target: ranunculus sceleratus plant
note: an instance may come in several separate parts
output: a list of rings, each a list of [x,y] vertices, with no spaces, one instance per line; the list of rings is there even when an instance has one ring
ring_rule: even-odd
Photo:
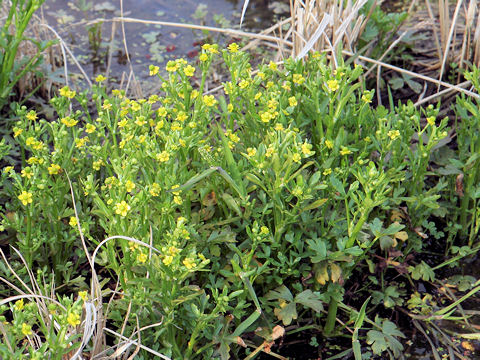
[[[118,279],[117,294],[106,316],[126,334],[155,323],[142,331],[141,342],[173,358],[207,358],[219,353],[223,359],[244,346],[255,346],[243,334],[262,325],[265,342],[274,339],[274,324],[304,323],[301,313],[333,334],[338,305],[344,294],[343,285],[358,264],[379,249],[422,247],[418,236],[410,232],[403,217],[391,218],[387,212],[403,203],[419,225],[436,205],[441,187],[424,184],[429,155],[445,135],[446,121],[435,122],[436,110],[430,108],[428,123],[420,123],[420,114],[409,104],[392,111],[370,108],[373,92],[363,90],[359,78],[363,69],[342,64],[334,72],[323,57],[313,53],[305,62],[286,61],[283,67],[271,62],[252,71],[248,55],[232,44],[225,50],[206,43],[196,64],[181,59],[169,61],[164,72],[152,64],[149,74],[160,79],[162,92],[147,99],[129,99],[120,89],[107,93],[104,76],[98,76],[91,95],[97,111],[89,112],[89,94],[64,87],[51,102],[59,117],[52,121],[40,120],[35,112],[21,107],[14,134],[26,154],[21,169],[7,168],[1,173],[12,200],[6,209],[3,225],[17,235],[14,244],[21,251],[29,267],[42,266],[54,271],[58,282],[68,284],[80,276],[85,259],[79,239],[77,222],[93,249],[104,236],[123,235],[143,241],[158,251],[127,240],[107,241],[96,258],[105,279]],[[204,87],[213,58],[222,56],[231,76],[220,95],[204,94]],[[67,175],[72,181],[78,213],[75,218]],[[329,304],[326,319],[322,318],[323,304]],[[416,147],[410,145],[415,133],[419,135]],[[83,109],[69,112],[71,102]],[[201,84],[194,88],[192,78]]]

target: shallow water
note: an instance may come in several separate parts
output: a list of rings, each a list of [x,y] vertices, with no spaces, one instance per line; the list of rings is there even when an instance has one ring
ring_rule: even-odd
[[[63,38],[89,76],[106,73],[109,64],[109,74],[118,79],[130,73],[130,65],[127,60],[125,48],[126,43],[134,74],[138,77],[144,79],[148,78],[148,65],[153,64],[164,65],[168,60],[179,57],[194,58],[199,50],[199,42],[208,36],[201,32],[169,26],[135,23],[125,23],[125,38],[118,22],[115,27],[114,36],[112,36],[113,23],[110,19],[120,15],[121,1],[103,1],[76,0],[71,2],[62,0],[47,0],[44,5],[44,15],[48,22]],[[180,0],[176,1],[162,0],[123,0],[123,15],[127,17],[146,20],[186,23],[211,26],[238,27],[243,1],[233,0]],[[274,19],[275,14],[285,10],[286,1],[251,0],[246,14],[244,28],[260,30],[270,25]],[[213,42],[220,41],[218,34],[210,33],[207,40]],[[78,73],[78,69],[70,61],[69,70]]]

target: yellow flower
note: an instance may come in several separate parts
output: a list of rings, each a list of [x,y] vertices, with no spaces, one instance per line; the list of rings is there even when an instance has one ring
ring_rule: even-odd
[[[106,99],[103,104],[102,107],[102,109],[106,110],[110,110],[112,108],[112,104],[107,100],[109,99]]]
[[[148,257],[145,253],[139,253],[137,256],[137,261],[141,263],[145,263],[147,261]]]
[[[184,69],[184,71],[185,75],[190,77],[194,75],[195,69],[196,68],[190,65],[187,65]]]
[[[80,291],[78,294],[81,299],[85,302],[86,301],[88,297],[87,296],[87,291]]]
[[[72,127],[76,125],[78,122],[77,120],[73,119],[68,116],[61,119],[61,123],[62,123],[68,127]]]
[[[326,176],[330,175],[332,172],[331,168],[328,168],[323,171],[323,175]]]
[[[295,153],[294,155],[293,153],[292,160],[295,162],[300,163],[301,159],[301,155],[297,153]]]
[[[193,258],[187,257],[189,258],[185,258],[182,263],[183,263],[185,267],[189,270],[195,267],[196,266],[195,262]]]
[[[14,170],[14,167],[12,166],[6,166],[3,171],[6,173],[9,173]]]
[[[269,68],[270,69],[274,71],[277,70],[277,64],[272,61],[270,61],[268,66]]]
[[[70,216],[69,224],[70,226],[75,228],[78,225],[77,218],[73,216],[71,218]]]
[[[185,121],[188,117],[186,113],[184,111],[180,111],[180,113],[179,111],[176,117],[176,121],[177,120],[181,122]]]
[[[158,66],[150,65],[149,68],[149,74],[150,76],[154,76],[154,75],[158,74],[159,70],[159,67]]]
[[[294,188],[291,193],[293,193],[291,194],[297,197],[300,197],[303,193],[303,189],[300,187],[298,186]]]
[[[38,117],[35,111],[33,110],[31,110],[26,116],[27,119],[31,121],[35,121]]]
[[[274,128],[276,131],[283,131],[284,129],[284,128],[283,124],[279,123],[277,123]]]
[[[68,316],[67,314],[67,320],[68,324],[69,324],[74,327],[80,324],[80,316],[76,313],[72,312],[69,312]]]
[[[262,112],[260,113],[261,121],[265,123],[268,123],[273,117],[271,113],[267,111],[266,112]]]
[[[234,108],[233,104],[229,103],[227,106],[227,110],[230,114],[232,112]]]
[[[118,127],[121,128],[125,127],[128,123],[128,119],[127,118],[123,118],[122,120],[118,122]]]
[[[156,159],[161,162],[167,162],[169,160],[170,156],[168,152],[166,151],[162,151],[162,152],[156,155]]]
[[[333,79],[334,80],[328,80],[327,82],[327,86],[329,90],[334,92],[339,89],[339,84],[337,80]]]
[[[27,336],[32,335],[32,330],[31,325],[24,323],[23,322],[21,331],[24,336]]]
[[[343,156],[348,155],[352,153],[353,152],[346,147],[342,146],[340,152],[341,155]]]
[[[99,74],[95,79],[96,82],[101,83],[105,81],[106,79],[106,77],[101,74]]]
[[[262,226],[260,230],[260,234],[264,235],[268,235],[269,234],[269,230],[266,226]]]
[[[305,78],[300,74],[293,74],[293,76],[292,81],[296,84],[300,85],[304,83],[305,82]]]
[[[218,45],[214,44],[215,45],[208,44],[204,44],[203,46],[202,44],[202,49],[214,54],[218,53]]]
[[[197,90],[193,90],[191,93],[191,99],[196,99],[198,97],[199,93],[199,91]]]
[[[328,149],[332,149],[334,145],[333,141],[327,139],[326,141],[325,139],[325,144]]]
[[[123,217],[125,217],[130,209],[131,209],[129,205],[127,204],[125,200],[124,200],[119,203],[116,203],[115,208],[115,210],[116,214],[120,215]]]
[[[271,157],[273,154],[275,149],[274,149],[273,145],[271,145],[267,148],[265,156],[267,157]]]
[[[255,156],[257,151],[255,148],[253,148],[249,147],[248,149],[247,147],[247,155],[250,157]]]
[[[44,160],[45,159],[38,158],[34,156],[33,156],[31,157],[27,160],[28,165],[29,164],[43,164]]]
[[[205,105],[210,107],[214,106],[217,102],[213,95],[205,95],[203,98],[203,103],[204,101]]]
[[[372,101],[372,94],[369,92],[367,92],[363,94],[361,98],[365,103],[371,103]]]
[[[158,196],[161,190],[161,188],[159,184],[157,183],[153,183],[150,190],[149,191],[150,194],[155,197]]]
[[[242,89],[244,89],[248,87],[250,83],[248,80],[242,79],[239,84],[239,87]]]
[[[23,310],[24,306],[24,300],[23,298],[18,300],[17,300],[14,305],[14,309],[19,311]]]
[[[208,55],[206,53],[202,53],[199,57],[199,60],[203,62],[206,62],[208,59]]]
[[[31,167],[25,167],[25,168],[21,170],[21,176],[26,178],[29,179],[33,177],[33,172]]]
[[[61,88],[59,93],[60,93],[61,96],[71,99],[75,97],[76,93],[75,91],[70,90],[68,86],[64,86],[66,87]]]
[[[391,130],[386,134],[392,139],[390,140],[394,140],[400,136],[400,131],[398,130]]]
[[[13,128],[14,134],[14,138],[18,137],[23,131],[23,129],[16,127]]]
[[[75,139],[75,143],[76,143],[75,147],[78,148],[80,148],[86,145],[86,144],[89,140],[89,138],[87,137],[86,137],[79,139]]]
[[[22,192],[18,197],[18,198],[25,206],[32,203],[33,201],[33,194],[29,192],[23,191]]]
[[[92,165],[93,169],[97,171],[100,170],[100,169],[103,164],[103,160],[101,158],[100,160],[94,161]]]
[[[169,72],[173,72],[177,71],[178,67],[178,66],[177,62],[173,61],[169,60],[166,66],[166,70]]]
[[[175,195],[173,200],[175,204],[180,205],[182,205],[183,201],[181,197],[177,195]]]
[[[301,149],[303,154],[307,156],[313,155],[314,153],[315,152],[311,150],[312,148],[312,144],[306,143],[306,142],[302,144]]]
[[[58,165],[53,163],[48,167],[48,171],[50,175],[55,175],[59,173],[61,169],[62,168]]]
[[[173,261],[173,256],[169,255],[168,255],[164,256],[164,257],[162,261],[166,266],[170,265]]]
[[[435,125],[435,117],[431,116],[432,117],[429,117],[426,119],[428,124],[431,126]]]
[[[296,106],[298,105],[296,104],[298,104],[296,99],[295,96],[291,96],[293,97],[289,97],[288,102],[289,100],[289,105],[293,107]]]
[[[95,132],[96,128],[95,125],[91,124],[87,124],[86,127],[85,131],[90,134],[91,133]]]
[[[228,51],[229,49],[230,53],[234,53],[238,52],[239,48],[240,48],[239,45],[234,42],[232,43],[228,46]]]
[[[125,185],[125,187],[127,191],[128,192],[132,192],[135,187],[136,187],[135,183],[134,183],[130,180],[128,180]]]

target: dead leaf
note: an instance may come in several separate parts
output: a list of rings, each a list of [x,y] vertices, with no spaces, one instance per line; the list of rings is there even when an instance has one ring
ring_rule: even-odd
[[[408,235],[406,231],[400,231],[395,234],[394,233],[394,238],[395,238],[402,241],[406,241],[408,239]]]
[[[272,340],[275,340],[279,338],[284,336],[285,332],[285,330],[282,326],[278,325],[274,327],[272,331]]]
[[[330,263],[331,279],[333,283],[337,283],[341,277],[342,271],[340,267],[334,263],[332,263],[331,265]]]
[[[462,173],[458,175],[456,179],[456,192],[459,197],[463,197],[464,196],[463,187],[463,182],[464,174]]]
[[[206,195],[202,200],[202,204],[205,206],[212,206],[217,204],[217,202],[216,195],[214,191],[212,191]]]
[[[237,344],[245,348],[247,347],[247,346],[243,340],[240,336],[237,336],[236,339]]]

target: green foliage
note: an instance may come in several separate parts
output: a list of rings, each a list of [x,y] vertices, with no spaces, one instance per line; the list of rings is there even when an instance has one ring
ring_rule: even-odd
[[[410,102],[391,111],[369,106],[374,93],[361,88],[361,66],[349,67],[342,63],[333,71],[321,54],[312,54],[305,63],[287,59],[282,69],[272,62],[253,72],[247,55],[232,44],[221,52],[216,45],[205,44],[195,67],[182,59],[167,62],[166,76],[160,76],[158,66],[150,65],[150,73],[161,81],[161,93],[145,99],[130,99],[120,90],[107,91],[100,75],[90,94],[65,87],[50,101],[59,118],[49,122],[23,107],[18,109],[19,121],[14,125],[14,136],[26,155],[20,168],[6,167],[2,172],[3,191],[12,199],[1,211],[6,235],[25,258],[28,268],[42,268],[55,274],[56,281],[70,289],[85,287],[87,261],[81,237],[85,238],[89,252],[94,252],[102,283],[119,283],[106,316],[112,325],[128,335],[143,327],[141,342],[174,359],[228,357],[238,353],[246,335],[261,326],[265,331],[254,336],[271,341],[276,323],[303,325],[308,320],[329,335],[335,334],[337,310],[342,308],[345,285],[366,260],[370,266],[379,255],[395,254],[397,265],[407,267],[406,255],[423,250],[425,236],[418,228],[423,225],[435,237],[434,214],[440,213],[448,184],[436,178],[429,165],[444,146],[447,135],[447,118],[437,122],[438,108],[417,109]],[[389,351],[396,357],[403,348],[397,338],[403,336],[390,321],[378,318],[366,337],[376,355]],[[219,96],[203,95],[210,64],[221,55],[230,75]],[[401,286],[382,286],[382,291],[374,291],[371,302],[389,308],[402,304],[404,294]],[[418,266],[409,262],[412,279],[434,280],[434,269],[423,261]],[[366,301],[357,318],[354,349],[357,359],[362,323],[373,324],[366,316]],[[193,88],[192,76],[200,80],[199,88]],[[421,307],[422,299],[410,302],[414,308]],[[70,111],[72,101],[82,110]],[[20,274],[26,276],[24,266],[17,266]],[[323,318],[324,304],[328,304],[327,318]],[[12,255],[12,263],[19,264],[17,257]],[[96,110],[88,108],[90,98]]]
[[[25,32],[30,21],[35,11],[43,4],[44,0],[12,0],[7,16],[0,31],[0,110],[5,106],[16,84],[25,74],[35,71],[42,62],[42,52],[54,43],[50,42],[40,41],[26,37]],[[23,41],[28,41],[35,45],[37,52],[31,56],[23,56],[19,60],[17,54],[20,46]]]

